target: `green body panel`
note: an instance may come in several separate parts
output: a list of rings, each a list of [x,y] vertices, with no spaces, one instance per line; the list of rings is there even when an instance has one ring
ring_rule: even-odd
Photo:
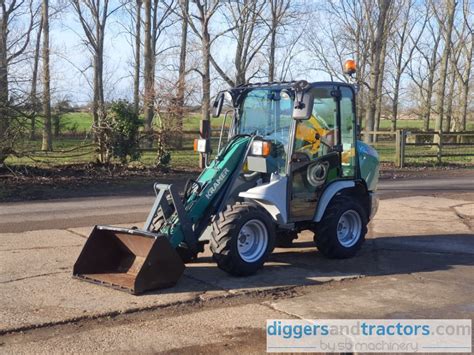
[[[220,155],[216,157],[200,175],[197,180],[202,187],[200,193],[192,193],[184,205],[187,215],[192,224],[199,222],[209,211],[214,202],[217,201],[220,196],[226,192],[226,188],[223,188],[232,176],[235,170],[239,168],[245,155],[251,137],[247,136],[243,136],[235,138],[229,142]],[[169,226],[165,226],[161,232],[167,233],[172,246],[176,247],[183,242],[185,238],[176,213],[172,219],[173,223]],[[196,235],[196,240],[200,237]]]
[[[376,150],[372,147],[366,144],[361,141],[357,141],[357,147],[361,176],[365,181],[369,192],[370,191],[375,191],[377,186],[379,175],[379,164],[380,166],[379,156]]]

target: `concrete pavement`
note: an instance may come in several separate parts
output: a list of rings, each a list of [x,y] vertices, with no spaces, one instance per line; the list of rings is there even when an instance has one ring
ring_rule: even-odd
[[[312,245],[310,232],[302,233],[294,248],[276,250],[262,271],[250,278],[233,278],[221,271],[211,261],[207,250],[197,262],[188,265],[184,276],[174,288],[150,293],[137,297],[111,289],[71,279],[71,268],[91,227],[41,230],[0,234],[0,335],[0,352],[11,353],[47,352],[162,351],[173,349],[191,353],[221,349],[257,352],[264,350],[263,322],[268,318],[307,317],[314,318],[377,317],[430,317],[439,318],[450,317],[473,318],[474,267],[474,193],[464,193],[453,198],[421,196],[382,200],[377,216],[371,224],[367,241],[357,257],[346,260],[329,260],[322,258]],[[110,208],[105,202],[98,210]]]

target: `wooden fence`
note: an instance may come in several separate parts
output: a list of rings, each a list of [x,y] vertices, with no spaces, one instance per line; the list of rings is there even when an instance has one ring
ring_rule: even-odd
[[[433,161],[439,164],[446,162],[457,162],[474,163],[474,131],[466,132],[445,132],[431,131],[425,132],[402,129],[394,132],[380,131],[368,131],[362,132],[362,139],[369,135],[373,145],[379,152],[383,161],[389,161],[394,163],[399,167],[404,167],[407,162],[416,162],[421,163]]]

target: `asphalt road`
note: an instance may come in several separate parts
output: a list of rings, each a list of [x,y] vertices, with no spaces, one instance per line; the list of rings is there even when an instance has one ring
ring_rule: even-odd
[[[153,196],[150,190],[150,196],[117,196],[78,198],[55,200],[36,201],[5,203],[0,204],[0,232],[7,233],[16,233],[33,230],[58,229],[63,229],[101,224],[132,224],[144,221],[153,202]],[[378,192],[381,199],[411,196],[458,194],[466,192],[474,192],[474,171],[459,177],[435,178],[413,178],[390,180],[380,180]]]

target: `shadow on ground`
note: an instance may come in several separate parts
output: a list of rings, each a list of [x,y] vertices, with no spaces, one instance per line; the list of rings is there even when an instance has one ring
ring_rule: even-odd
[[[312,242],[303,241],[295,243],[294,247],[286,249],[276,249],[263,268],[255,275],[248,277],[233,277],[222,271],[214,264],[211,257],[204,256],[188,264],[183,278],[177,283],[180,286],[148,293],[157,294],[184,292],[190,291],[186,286],[187,278],[202,282],[203,291],[216,290],[227,290],[231,292],[238,292],[246,289],[251,290],[259,290],[272,289],[280,287],[315,285],[329,281],[372,276],[408,274],[448,270],[458,266],[474,266],[474,235],[468,234],[454,234],[452,235],[402,236],[372,238],[367,240],[363,247],[355,257],[348,259],[336,260],[326,259],[315,248]],[[197,286],[193,283],[193,292]]]

